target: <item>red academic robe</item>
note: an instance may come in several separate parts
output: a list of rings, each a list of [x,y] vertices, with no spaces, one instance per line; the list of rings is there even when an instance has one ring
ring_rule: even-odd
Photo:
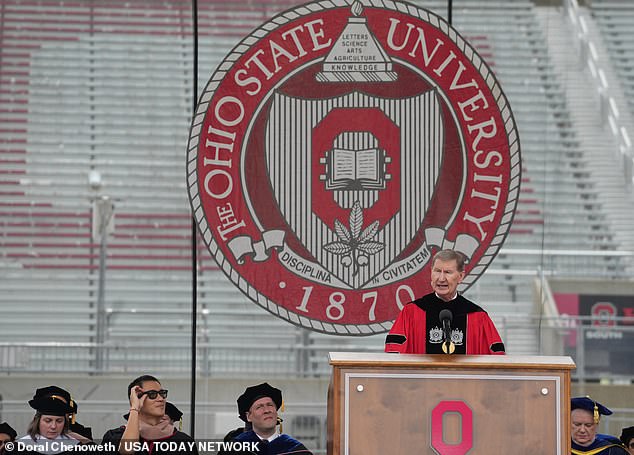
[[[406,305],[397,318],[386,339],[385,352],[424,354],[433,354],[442,353],[442,325],[439,318],[439,313],[444,309],[449,309],[453,315],[451,326],[451,337],[456,349],[454,354],[484,355],[488,354],[505,355],[504,345],[493,322],[485,311],[474,303],[459,295],[450,302],[445,302],[432,293]]]

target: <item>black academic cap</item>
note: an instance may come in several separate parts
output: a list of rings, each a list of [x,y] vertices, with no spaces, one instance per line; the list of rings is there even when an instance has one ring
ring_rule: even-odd
[[[71,405],[71,395],[65,390],[56,386],[49,386],[42,388],[38,388],[32,399],[28,402],[30,406],[41,414],[46,415],[65,416],[73,412]]]
[[[8,423],[4,422],[0,424],[0,433],[2,433],[8,435],[13,440],[17,437],[17,433]]]
[[[246,414],[249,410],[252,404],[259,399],[265,397],[270,397],[275,404],[278,410],[282,404],[282,394],[280,389],[270,386],[267,382],[253,386],[247,387],[245,391],[237,400],[239,415],[240,419],[246,422]]]
[[[621,434],[620,439],[622,443],[627,445],[634,436],[634,426],[629,426],[631,427],[623,428]]]
[[[172,421],[177,422],[182,418],[183,412],[178,409],[175,405],[170,402],[166,402],[165,413]]]
[[[609,409],[603,405],[595,401],[589,397],[575,397],[571,399],[571,411],[577,409],[582,409],[592,413],[595,423],[599,423],[599,415],[611,415],[613,412]]]

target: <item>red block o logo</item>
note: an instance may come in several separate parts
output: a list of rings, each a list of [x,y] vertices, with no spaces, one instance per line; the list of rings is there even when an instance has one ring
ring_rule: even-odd
[[[592,326],[607,327],[616,325],[616,322],[613,318],[618,315],[618,311],[616,307],[613,303],[609,302],[596,302],[591,308],[592,322]]]
[[[459,401],[442,401],[432,410],[431,431],[431,444],[436,453],[440,455],[464,455],[472,448],[473,442],[473,417],[471,409],[463,402]],[[461,417],[461,440],[460,444],[448,444],[444,441],[443,434],[443,416],[449,412],[453,412],[458,413]]]

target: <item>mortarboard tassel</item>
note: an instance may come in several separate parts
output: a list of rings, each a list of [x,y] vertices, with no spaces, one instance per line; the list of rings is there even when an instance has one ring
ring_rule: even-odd
[[[600,419],[600,416],[598,406],[596,401],[592,400],[593,399],[589,396],[585,396],[593,402],[593,420],[595,424],[598,424]]]
[[[283,433],[283,426],[282,424],[283,420],[282,418],[278,416],[278,418],[277,418],[280,429],[279,430],[280,433]],[[280,412],[283,412],[285,408],[285,404],[283,399],[279,409]]]

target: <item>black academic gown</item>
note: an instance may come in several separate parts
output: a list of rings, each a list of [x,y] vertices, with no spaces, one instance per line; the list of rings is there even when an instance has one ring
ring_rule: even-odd
[[[312,455],[312,453],[300,442],[286,434],[282,434],[270,442],[261,441],[254,431],[247,431],[234,438],[233,441],[244,442],[258,442],[259,451],[250,453],[260,455]]]
[[[589,446],[585,447],[579,445],[572,441],[572,455],[630,455],[627,451],[616,438],[608,438],[602,435],[597,435],[595,441]]]
[[[162,450],[161,444],[154,444],[160,442],[177,444],[181,447],[189,447],[189,443],[194,441],[190,436],[175,429],[171,436],[154,441],[144,439],[140,437],[139,444],[140,450],[134,452],[137,455],[171,455],[175,452],[168,450]],[[107,431],[102,438],[102,444],[110,443],[114,448],[118,447],[126,427],[124,426]],[[195,444],[192,444],[192,450],[182,450],[177,453],[181,454],[186,454],[199,455]],[[170,444],[163,444],[167,446]],[[179,443],[185,443],[182,445]]]

